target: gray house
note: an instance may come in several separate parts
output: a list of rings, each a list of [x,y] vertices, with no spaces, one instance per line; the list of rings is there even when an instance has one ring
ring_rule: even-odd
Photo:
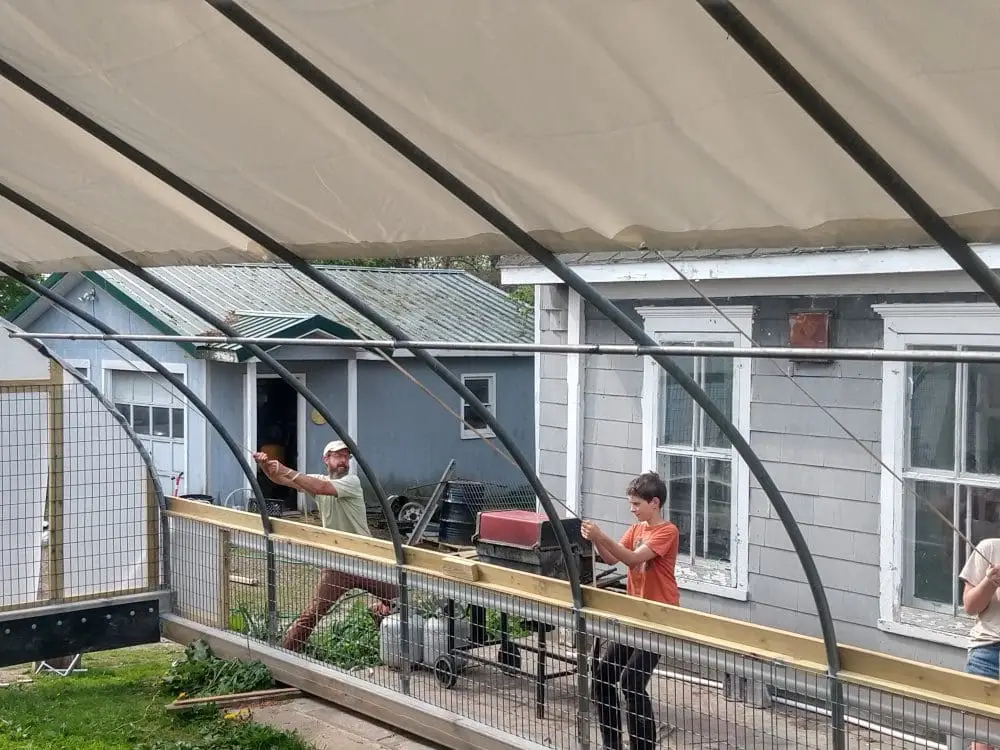
[[[356,440],[389,493],[437,480],[451,458],[456,460],[455,476],[490,483],[521,485],[521,474],[483,441],[490,436],[457,396],[408,352],[396,352],[389,361],[373,353],[344,348],[287,346],[264,347],[319,397]],[[58,340],[49,345],[108,392],[147,442],[165,485],[180,494],[211,494],[217,503],[238,506],[247,502],[246,480],[220,438],[165,381],[112,342]],[[268,444],[300,471],[322,471],[321,449],[335,435],[317,411],[241,346],[155,343],[142,345],[202,397],[244,447],[256,449]],[[323,271],[398,324],[415,339],[502,342],[531,342],[531,312],[496,288],[463,271],[323,267]],[[326,337],[384,339],[389,337],[316,284],[286,267],[263,264],[152,269],[153,273],[223,316],[243,335],[276,338]],[[123,333],[206,334],[206,324],[147,285],[118,270],[50,275],[46,284]],[[443,362],[498,415],[528,456],[534,451],[531,356],[489,352],[439,352]],[[82,326],[47,301],[30,296],[9,315],[11,321],[31,332],[82,332]],[[303,507],[304,497],[288,496],[286,488],[271,489],[291,509]],[[456,417],[464,413],[471,428]]]
[[[742,358],[680,357],[680,361],[732,417],[783,492],[817,560],[842,642],[959,668],[971,620],[962,613],[958,575],[968,549],[930,507],[938,509],[974,541],[1000,534],[1000,366],[852,361],[810,362]],[[799,563],[770,504],[730,445],[679,387],[648,359],[626,356],[544,354],[536,357],[537,458],[542,478],[577,511],[622,531],[630,520],[623,496],[628,479],[644,469],[658,469],[668,481],[670,514],[682,533],[678,572],[684,606],[818,636],[814,606]],[[890,249],[706,251],[664,254],[759,345],[882,348],[1000,348],[1000,309],[985,299],[940,247]],[[567,261],[664,344],[752,345],[654,253],[637,251],[570,256]],[[536,285],[535,338],[542,343],[632,343],[619,330],[528,258],[507,260],[503,283]],[[989,267],[1000,267],[1000,246],[977,248]],[[830,412],[814,405],[797,386],[802,387]]]

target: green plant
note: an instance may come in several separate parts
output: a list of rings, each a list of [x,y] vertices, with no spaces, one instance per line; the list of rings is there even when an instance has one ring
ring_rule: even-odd
[[[486,626],[488,636],[492,639],[500,638],[500,612],[492,609],[487,609]],[[522,618],[514,616],[508,616],[508,633],[511,638],[520,638],[528,635],[532,632],[526,628]]]
[[[266,665],[259,661],[224,660],[217,657],[206,643],[199,639],[185,648],[185,658],[174,662],[163,680],[162,688],[166,693],[174,695],[199,696],[218,695],[267,689],[274,686],[274,679]]]
[[[262,610],[258,611],[252,610],[244,604],[231,610],[228,620],[228,629],[246,635],[255,640],[268,641],[268,632],[266,611]]]
[[[345,669],[375,666],[381,663],[379,650],[380,642],[379,631],[364,599],[355,599],[350,605],[347,611],[338,618],[328,617],[313,633],[305,649],[307,654],[317,659]]]

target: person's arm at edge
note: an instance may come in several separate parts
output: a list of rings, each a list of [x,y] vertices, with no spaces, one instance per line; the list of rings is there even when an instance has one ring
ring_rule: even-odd
[[[339,495],[335,484],[324,478],[301,474],[275,460],[265,461],[257,460],[262,470],[272,482],[314,495]]]
[[[657,552],[648,545],[644,545],[635,551],[629,549],[621,543],[613,540],[605,532],[595,525],[591,524],[590,540],[597,546],[604,560],[610,563],[609,556],[615,558],[615,562],[621,562],[630,568],[636,567],[652,559],[657,556]]]

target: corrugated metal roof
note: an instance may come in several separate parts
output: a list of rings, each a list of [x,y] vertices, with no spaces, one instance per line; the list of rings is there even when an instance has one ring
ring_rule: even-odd
[[[269,313],[238,312],[227,316],[227,320],[236,330],[240,335],[250,337],[276,337],[281,336],[282,332],[315,316],[308,314]],[[220,350],[237,350],[243,347],[239,344],[224,344],[211,347]]]
[[[413,339],[498,342],[532,342],[533,328],[530,312],[504,292],[466,272],[454,270],[400,269],[329,266],[316,267],[391,320]],[[219,315],[232,321],[243,334],[266,336],[317,314],[366,338],[388,338],[387,334],[314,282],[291,268],[270,264],[245,264],[241,265],[164,267],[148,269],[152,275],[176,288]],[[148,285],[120,269],[94,272],[180,334],[199,335],[211,329],[206,323]]]

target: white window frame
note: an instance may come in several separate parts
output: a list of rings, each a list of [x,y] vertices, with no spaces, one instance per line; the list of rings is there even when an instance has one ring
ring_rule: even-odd
[[[730,563],[700,561],[695,567],[679,559],[675,568],[679,588],[744,601],[748,599],[749,531],[749,471],[736,450],[731,448],[732,516]],[[754,310],[753,306],[732,306],[719,308],[732,322],[711,307],[657,307],[637,307],[637,312],[643,319],[646,332],[657,340],[713,341],[732,345],[739,349],[749,348],[752,342],[742,333],[751,334]],[[642,400],[642,446],[643,466],[653,470],[657,464],[657,418],[661,367],[647,356],[644,360]],[[742,435],[749,436],[751,391],[751,359],[737,356],[733,361],[733,422]]]
[[[462,384],[467,386],[467,380],[484,379],[488,381],[488,392],[489,398],[485,405],[494,416],[497,414],[497,404],[496,373],[466,373],[461,375]],[[478,430],[470,429],[463,420],[460,424],[460,438],[464,440],[475,439],[482,437],[495,437],[493,432],[488,426]],[[468,403],[464,398],[460,400],[460,409],[459,413],[464,419],[465,409]]]
[[[128,372],[142,372],[156,376],[156,371],[146,363],[141,361],[111,360],[100,360],[100,378],[99,385],[103,393],[107,395],[112,403],[116,403],[112,386],[113,373],[117,371]],[[190,458],[192,429],[191,420],[191,410],[187,401],[182,397],[184,417],[183,457],[184,493],[193,492],[192,486],[197,487],[190,476],[191,462]],[[190,388],[190,380],[187,363],[167,362],[159,363],[170,373],[180,376]],[[173,485],[164,490],[169,494],[173,494]],[[154,439],[148,435],[139,435],[140,438]],[[130,417],[125,418],[131,422]],[[200,394],[203,399],[205,394]]]
[[[893,474],[902,475],[906,463],[907,433],[907,362],[883,362],[882,374],[881,460],[880,511],[880,535],[879,628],[888,632],[957,647],[967,648],[971,619],[904,606],[903,602],[906,568],[906,555],[903,534],[893,533],[897,529],[905,528],[906,516],[903,487]],[[898,350],[914,346],[933,346],[937,348],[959,345],[994,347],[1000,349],[1000,311],[994,303],[919,303],[872,305],[874,312],[883,318],[883,347],[888,350]]]

